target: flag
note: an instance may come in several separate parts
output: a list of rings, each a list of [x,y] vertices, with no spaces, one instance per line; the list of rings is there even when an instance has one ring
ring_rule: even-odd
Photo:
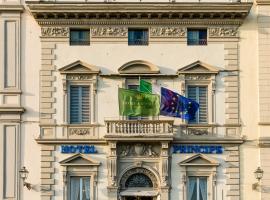
[[[139,86],[139,90],[140,92],[144,92],[152,94],[152,84],[146,81],[142,80],[140,80]]]
[[[120,115],[125,116],[157,116],[159,115],[160,103],[160,99],[158,95],[148,94],[150,93],[141,92],[133,90],[130,90],[119,88],[118,94],[119,104],[119,109]]]
[[[160,115],[162,115],[174,117],[181,117],[181,111],[179,105],[179,99],[181,95],[170,90],[165,88],[161,87],[161,100],[160,111]]]
[[[199,108],[199,104],[195,101],[193,100],[180,95],[179,102],[179,109],[182,114],[181,118],[188,120],[188,121],[190,120],[194,120],[196,117],[196,113]]]

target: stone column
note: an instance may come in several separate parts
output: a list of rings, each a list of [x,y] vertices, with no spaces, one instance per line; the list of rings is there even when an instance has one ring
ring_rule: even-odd
[[[117,200],[118,186],[117,168],[117,155],[116,151],[117,147],[117,142],[109,142],[109,148],[108,165],[108,194],[109,200]]]
[[[161,191],[160,189],[161,195],[161,200],[168,200],[169,198],[169,190],[170,186],[169,179],[169,143],[167,142],[161,142],[161,181],[160,185]]]

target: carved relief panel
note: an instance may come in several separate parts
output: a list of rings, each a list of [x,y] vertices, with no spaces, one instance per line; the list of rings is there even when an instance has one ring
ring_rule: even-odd
[[[141,143],[130,144],[126,143],[127,144],[119,144],[118,147],[118,156],[121,157],[159,157],[160,155],[160,145],[157,144]]]

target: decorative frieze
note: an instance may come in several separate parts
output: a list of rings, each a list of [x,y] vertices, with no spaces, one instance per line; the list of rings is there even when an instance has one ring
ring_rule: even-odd
[[[209,37],[237,37],[238,33],[238,28],[234,27],[216,27],[214,28],[209,28]]]
[[[174,38],[185,37],[186,35],[186,28],[176,27],[151,27],[150,30],[150,37],[165,37]]]
[[[91,36],[94,37],[127,37],[128,35],[128,28],[126,27],[95,27],[91,29]]]
[[[67,80],[90,80],[94,77],[92,75],[82,74],[70,74],[68,75],[67,76]]]
[[[41,30],[41,36],[44,37],[69,37],[69,28],[67,27],[42,27]]]
[[[90,134],[90,130],[87,128],[70,128],[69,131],[69,135],[89,135]]]
[[[195,81],[202,80],[210,80],[211,76],[212,75],[197,75],[199,74],[194,75],[190,74],[191,75],[185,75],[185,80],[197,80]]]
[[[208,129],[202,128],[204,129],[198,128],[192,128],[188,129],[188,135],[209,135]]]

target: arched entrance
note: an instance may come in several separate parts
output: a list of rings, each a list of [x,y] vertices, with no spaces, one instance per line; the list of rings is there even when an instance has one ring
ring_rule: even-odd
[[[120,199],[123,200],[155,200],[157,199],[158,191],[158,182],[156,176],[149,170],[145,168],[139,167],[131,169],[124,173],[120,181]]]

